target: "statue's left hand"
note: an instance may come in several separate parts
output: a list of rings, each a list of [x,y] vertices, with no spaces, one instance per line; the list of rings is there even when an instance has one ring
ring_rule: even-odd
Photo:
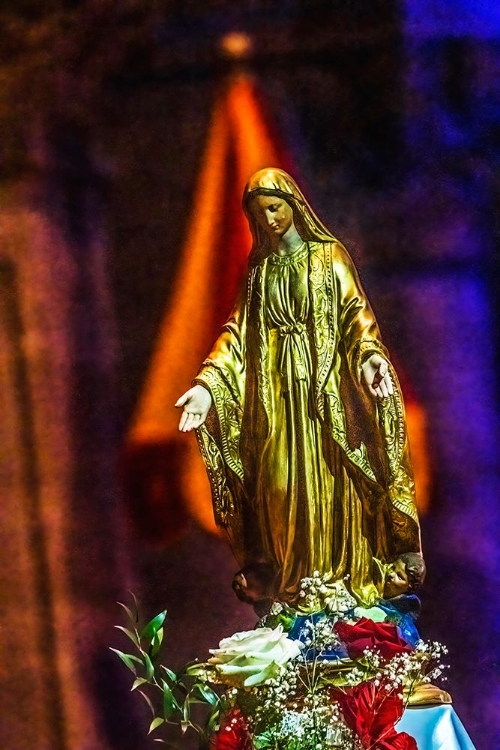
[[[379,399],[386,398],[394,393],[392,380],[390,376],[388,363],[384,358],[377,354],[373,354],[362,364],[362,377],[368,388],[371,395]]]

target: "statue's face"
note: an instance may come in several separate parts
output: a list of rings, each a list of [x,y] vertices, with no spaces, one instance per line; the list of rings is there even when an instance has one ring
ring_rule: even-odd
[[[290,228],[294,225],[292,208],[286,201],[276,196],[268,196],[258,195],[253,198],[251,206],[251,211],[259,224],[269,235],[279,238],[283,237]]]
[[[405,593],[409,590],[409,582],[405,564],[402,560],[397,560],[388,570],[385,577],[384,590],[384,598],[389,599]]]

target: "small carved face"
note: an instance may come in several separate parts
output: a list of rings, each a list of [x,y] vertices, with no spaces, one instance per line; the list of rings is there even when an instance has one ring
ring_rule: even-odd
[[[254,604],[272,598],[274,593],[274,572],[271,564],[260,562],[251,563],[236,573],[232,583],[232,587],[239,600],[247,603]]]
[[[290,227],[294,226],[293,211],[290,205],[283,199],[276,196],[270,196],[258,195],[253,198],[251,205],[251,210],[256,220],[265,231],[272,236],[280,238],[284,236]]]
[[[385,577],[384,588],[384,598],[389,599],[405,593],[409,591],[410,585],[406,565],[402,560],[398,559],[388,569]]]
[[[244,575],[241,571],[235,575],[233,580],[232,587],[236,595],[239,600],[248,603],[252,603],[253,599],[250,594],[248,590],[248,585]]]

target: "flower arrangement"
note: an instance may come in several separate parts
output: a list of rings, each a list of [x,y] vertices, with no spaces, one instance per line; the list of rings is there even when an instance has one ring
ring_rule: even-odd
[[[136,677],[131,688],[140,692],[152,711],[150,733],[167,724],[177,724],[183,733],[189,729],[199,732],[201,747],[213,750],[322,750],[327,747],[342,750],[418,750],[415,740],[395,727],[417,687],[428,684],[444,671],[441,659],[447,649],[439,643],[411,642],[401,634],[405,630],[391,621],[380,622],[354,613],[349,593],[336,583],[334,589],[318,575],[303,582],[304,599],[323,608],[307,613],[276,602],[254,630],[235,634],[222,640],[206,662],[190,664],[177,673],[158,662],[166,612],[162,612],[141,629],[138,624],[137,603],[132,610],[124,605],[131,627],[118,627],[134,643],[137,653],[133,655],[113,649]],[[196,723],[192,718],[192,707],[205,706],[204,722]],[[155,741],[166,742],[160,736]]]

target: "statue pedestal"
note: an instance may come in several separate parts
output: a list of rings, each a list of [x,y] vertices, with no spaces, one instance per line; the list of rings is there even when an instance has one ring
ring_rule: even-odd
[[[397,731],[406,732],[415,738],[419,750],[475,750],[474,746],[458,716],[451,705],[436,706],[413,708],[407,708],[403,716],[396,726]]]

